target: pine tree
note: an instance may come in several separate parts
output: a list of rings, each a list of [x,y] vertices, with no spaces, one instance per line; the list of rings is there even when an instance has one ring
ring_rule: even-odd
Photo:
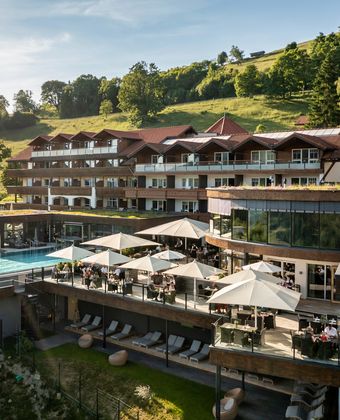
[[[339,75],[339,70],[338,59],[336,51],[330,50],[323,61],[318,71],[314,81],[312,98],[309,116],[309,127],[334,127],[340,124],[340,109],[339,105],[340,97],[337,91],[337,83]]]

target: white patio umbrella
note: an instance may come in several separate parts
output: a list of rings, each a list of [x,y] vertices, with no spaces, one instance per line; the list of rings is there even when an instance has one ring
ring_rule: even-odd
[[[177,260],[184,259],[185,257],[185,255],[179,252],[168,249],[166,250],[153,255],[153,257],[165,260]]]
[[[93,252],[90,251],[79,247],[77,247],[72,244],[71,246],[53,252],[49,254],[46,255],[53,258],[58,258],[67,260],[72,262],[72,283],[73,285],[74,269],[74,261],[80,260],[86,257],[93,255]]]
[[[165,270],[171,267],[175,267],[177,265],[168,261],[153,257],[153,256],[148,255],[143,257],[133,260],[120,266],[121,268],[141,270],[141,271],[154,272]]]
[[[137,234],[150,235],[159,235],[177,237],[181,237],[185,238],[185,249],[187,249],[187,238],[196,239],[200,239],[204,237],[207,232],[209,228],[209,224],[188,218],[184,218],[178,220],[153,227],[142,231],[136,232]]]
[[[148,246],[154,246],[159,245],[158,243],[131,235],[122,233],[121,232],[116,234],[110,235],[84,242],[82,245],[92,245],[105,247],[114,249],[122,251],[123,249],[130,248]]]
[[[216,274],[223,273],[223,270],[204,264],[195,260],[187,264],[178,266],[178,267],[165,271],[165,274],[179,275],[185,277],[194,278],[194,308],[196,308],[196,285],[197,279],[203,280],[211,276]]]
[[[251,270],[249,269],[255,270],[260,272],[269,273],[274,273],[281,272],[281,267],[279,267],[273,264],[263,261],[258,261],[258,262],[247,265],[242,266],[242,270]]]
[[[255,306],[255,326],[257,329],[257,307],[260,306],[283,310],[294,311],[300,299],[301,294],[297,292],[276,284],[277,278],[268,274],[252,270],[235,273],[220,280],[220,281],[229,279],[231,284],[216,292],[213,296],[209,298],[208,303],[243,305]]]

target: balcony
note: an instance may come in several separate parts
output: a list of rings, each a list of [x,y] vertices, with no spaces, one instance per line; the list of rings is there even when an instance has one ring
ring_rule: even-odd
[[[144,198],[164,200],[169,199],[183,199],[190,200],[207,199],[207,197],[205,189],[190,189],[168,188],[125,188],[125,197],[134,199],[139,198]]]
[[[62,196],[70,195],[73,196],[91,196],[91,187],[75,187],[69,186],[71,187],[52,187],[51,190],[51,195]]]
[[[135,173],[167,173],[165,174],[173,173],[200,172],[198,173],[207,172],[227,172],[250,171],[269,171],[300,170],[321,170],[321,162],[306,163],[286,162],[264,163],[257,163],[246,161],[235,161],[228,164],[217,162],[208,162],[186,163],[175,163],[153,164],[137,164],[135,168]]]
[[[31,195],[47,195],[48,191],[48,187],[38,186],[8,186],[6,187],[8,194]]]
[[[113,175],[126,176],[131,175],[131,169],[126,166],[122,166],[118,167],[100,167],[90,168],[86,167],[76,168],[56,168],[22,169],[8,169],[8,177],[67,177],[96,176],[115,176]]]
[[[98,197],[110,197],[121,198],[125,198],[125,188],[119,187],[96,187],[96,193]]]
[[[84,148],[72,149],[51,150],[33,151],[32,154],[32,158],[43,157],[65,157],[63,156],[70,157],[84,155],[89,155],[89,156],[93,155],[102,154],[117,154],[117,146],[107,146],[105,147]]]

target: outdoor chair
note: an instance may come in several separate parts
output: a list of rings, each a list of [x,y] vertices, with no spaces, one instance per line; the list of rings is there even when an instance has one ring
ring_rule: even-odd
[[[177,338],[177,336],[173,335],[170,334],[168,338],[168,347],[171,346],[173,346]],[[166,343],[163,344],[157,347],[156,348],[157,351],[165,353],[166,351]]]
[[[295,334],[292,330],[290,331],[292,342],[292,349],[296,348],[294,349],[301,351],[301,347],[302,339],[301,335]]]
[[[171,291],[169,292],[164,295],[164,298],[165,302],[170,304],[174,304],[176,300],[176,291]]]
[[[142,337],[136,338],[136,339],[132,341],[132,344],[139,346],[144,342],[148,342],[152,337],[153,333],[152,332],[148,332],[147,334]]]
[[[315,392],[323,389],[324,390],[326,389],[327,391],[327,387],[323,385],[319,384],[315,384],[307,382],[300,381],[296,381],[294,388],[295,389],[302,389],[307,390],[312,393],[316,393]]]
[[[81,322],[74,323],[69,326],[73,328],[79,329],[84,326],[89,324],[91,319],[91,315],[89,314],[85,314]]]
[[[335,346],[334,343],[329,341],[325,342],[319,341],[318,344],[317,353],[317,357],[322,360],[326,360],[330,359],[333,355],[335,350]]]
[[[204,344],[200,352],[199,352],[195,354],[190,357],[190,361],[198,362],[206,359],[209,357],[210,349],[210,348],[209,344]]]
[[[254,332],[252,336],[253,344],[255,346],[260,346],[265,344],[265,334],[266,328],[264,328],[259,332],[258,330]]]
[[[247,346],[251,343],[249,341],[249,337],[248,333],[243,332],[245,331],[235,329],[234,332],[234,343],[243,346],[241,347]]]
[[[190,349],[180,353],[179,356],[180,358],[189,359],[190,357],[198,352],[201,346],[201,341],[195,340],[193,340],[191,345]]]
[[[113,335],[112,334],[111,338],[118,341],[126,338],[130,336],[132,331],[132,326],[128,324],[125,324],[121,332]]]
[[[173,346],[168,346],[168,352],[169,354],[173,354],[177,353],[182,350],[184,345],[185,339],[185,337],[178,336]]]
[[[313,358],[314,356],[314,343],[311,337],[301,338],[301,354],[306,356],[310,358]]]
[[[96,316],[92,322],[91,324],[81,327],[81,330],[88,332],[92,331],[96,329],[100,328],[100,326],[102,318],[98,316]]]
[[[295,406],[288,406],[286,412],[285,417],[286,419],[295,420],[307,420],[322,419],[324,415],[324,406],[322,405],[315,409],[310,411],[309,412],[303,409],[303,406],[299,405]]]
[[[152,346],[157,344],[159,341],[161,337],[162,333],[158,331],[155,331],[152,335],[150,339],[145,341],[140,344],[141,347],[148,348]]]
[[[148,285],[147,290],[147,299],[156,299],[158,296],[159,292],[156,290],[151,289]]]
[[[306,409],[307,410],[311,410],[315,409],[325,402],[325,394],[317,398],[311,398],[306,395],[294,394],[292,394],[290,402],[294,405],[298,404],[299,405],[304,405]]]
[[[105,333],[106,336],[109,336],[115,333],[117,329],[118,325],[118,321],[112,320],[108,328],[106,328]],[[104,336],[103,331],[99,331],[98,334],[100,336]]]
[[[302,385],[298,385],[294,386],[294,393],[302,395],[304,394],[310,397],[311,398],[317,398],[324,394],[328,391],[328,387],[327,386],[323,386],[314,391],[309,388]]]
[[[221,342],[226,343],[233,343],[234,339],[234,332],[232,329],[228,328],[221,328]]]

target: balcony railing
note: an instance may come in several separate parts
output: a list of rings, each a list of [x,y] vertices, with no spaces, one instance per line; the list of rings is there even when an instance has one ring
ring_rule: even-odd
[[[270,170],[285,170],[289,169],[296,170],[315,170],[321,168],[320,162],[307,163],[286,162],[264,163],[257,163],[245,161],[236,161],[231,163],[211,162],[183,163],[146,164],[137,164],[135,168],[135,173],[159,173],[182,172],[208,172],[236,171],[253,170],[257,171]]]
[[[111,147],[107,146],[105,147],[83,148],[75,149],[71,149],[52,150],[32,151],[32,157],[47,157],[70,156],[84,155],[105,154],[117,154],[117,147]]]

